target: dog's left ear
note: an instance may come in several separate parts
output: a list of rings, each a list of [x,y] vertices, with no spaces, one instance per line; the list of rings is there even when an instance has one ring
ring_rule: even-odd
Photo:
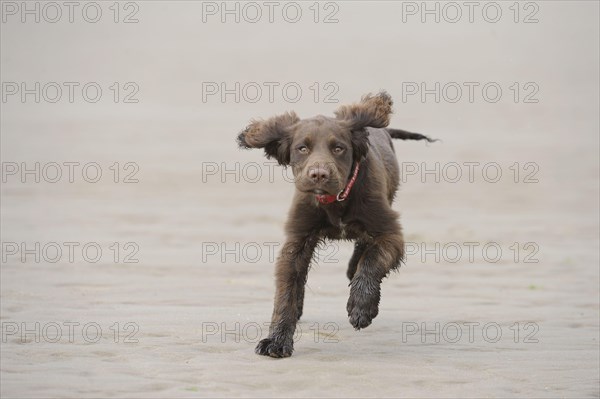
[[[360,130],[366,127],[383,128],[388,126],[392,112],[392,108],[393,102],[391,97],[387,92],[383,91],[375,95],[368,94],[362,97],[361,102],[349,105],[344,105],[337,109],[334,113],[337,119],[346,123],[352,131]]]
[[[301,120],[294,112],[289,112],[284,114],[270,118],[266,120],[256,120],[251,122],[237,137],[237,141],[240,148],[264,148],[267,158],[275,158],[280,165],[288,165],[290,161],[290,150],[291,140],[290,127]]]
[[[365,128],[360,130],[356,130],[352,131],[352,141],[353,155],[353,159],[357,161],[361,161],[367,154],[369,147],[369,142],[368,138],[369,134]]]
[[[353,155],[355,160],[360,160],[365,157],[368,151],[368,131],[364,128],[368,127],[379,128],[387,127],[390,121],[393,102],[391,97],[387,92],[383,91],[375,95],[368,94],[362,97],[360,103],[342,106],[335,111],[336,118],[346,125],[352,132]]]

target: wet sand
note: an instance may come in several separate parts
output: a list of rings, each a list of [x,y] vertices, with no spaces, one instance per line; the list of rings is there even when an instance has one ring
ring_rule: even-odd
[[[502,3],[502,20],[492,24],[476,12],[473,21],[448,22],[449,14],[421,22],[420,10],[404,9],[401,2],[321,4],[317,24],[311,3],[298,3],[303,13],[298,23],[287,22],[277,7],[272,24],[262,2],[262,20],[252,24],[253,12],[239,4],[240,23],[222,22],[218,3],[203,3],[147,1],[120,11],[117,24],[107,2],[99,22],[90,24],[76,11],[73,21],[22,23],[12,14],[2,26],[2,82],[40,84],[40,103],[33,95],[9,94],[2,103],[1,146],[3,173],[1,213],[2,223],[0,391],[3,397],[599,397],[599,107],[598,4],[594,2],[537,2],[536,23],[521,23],[535,9],[522,9],[517,24],[509,3]],[[254,355],[255,342],[266,335],[274,291],[273,258],[283,241],[283,226],[294,188],[284,171],[255,151],[239,151],[233,139],[250,119],[294,110],[302,117],[332,113],[338,104],[357,101],[363,93],[386,89],[396,100],[391,126],[422,132],[442,140],[434,144],[395,142],[404,180],[393,208],[400,212],[409,254],[405,266],[384,281],[380,312],[371,327],[356,333],[348,323],[345,308],[349,290],[344,272],[353,246],[349,243],[326,243],[310,273],[304,313],[291,359],[275,360]],[[78,82],[70,103],[65,82]],[[39,184],[34,173],[22,175],[22,168],[34,169],[39,161]],[[61,85],[62,97],[53,104],[55,85]],[[98,102],[90,102],[98,85],[103,90]],[[421,82],[433,93],[421,98]],[[85,95],[80,90],[90,81],[95,83]],[[221,99],[222,81],[231,92]],[[126,16],[140,20],[136,23],[121,23]],[[455,103],[457,85],[463,94]],[[294,89],[303,90],[296,102]]]

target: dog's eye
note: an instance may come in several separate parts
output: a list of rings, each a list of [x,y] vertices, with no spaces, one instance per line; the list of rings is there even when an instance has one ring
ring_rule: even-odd
[[[336,154],[341,154],[344,150],[344,148],[343,147],[338,145],[333,148],[333,152]]]
[[[300,153],[305,154],[307,154],[309,151],[307,146],[303,145],[302,145],[297,148],[297,149]]]

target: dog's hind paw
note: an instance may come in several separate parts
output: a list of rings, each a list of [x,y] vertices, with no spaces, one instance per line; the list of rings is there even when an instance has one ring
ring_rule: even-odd
[[[275,358],[279,358],[290,357],[293,351],[293,344],[289,344],[283,343],[276,341],[271,338],[266,338],[261,340],[258,344],[255,349],[255,353],[259,355],[268,356]]]

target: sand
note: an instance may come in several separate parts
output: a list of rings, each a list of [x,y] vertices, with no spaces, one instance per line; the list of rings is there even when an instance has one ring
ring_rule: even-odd
[[[101,3],[101,19],[93,24],[95,9],[79,5],[70,24],[66,5],[57,23],[55,11],[40,4],[40,23],[30,14],[22,24],[19,3],[4,2],[1,47],[3,93],[1,131],[2,181],[1,350],[1,397],[599,397],[599,23],[597,2],[540,1],[520,8],[516,24],[512,2],[500,2],[502,19],[492,24],[494,10],[481,3],[469,22],[467,8],[461,5],[462,18],[453,24],[454,11],[439,2],[440,22],[431,14],[421,23],[421,2],[352,2],[320,4],[318,17],[312,3],[306,3],[280,4],[268,22],[268,6],[257,2],[262,18],[254,24],[255,10],[238,3],[239,24],[232,13],[222,24],[220,3],[145,1],[120,5],[118,16],[108,3]],[[260,357],[252,352],[259,338],[266,335],[274,291],[273,258],[283,240],[283,226],[294,188],[286,173],[256,151],[238,151],[233,138],[251,119],[294,110],[302,117],[332,113],[338,104],[357,101],[363,93],[385,89],[396,99],[392,126],[425,133],[442,141],[434,144],[395,142],[404,177],[394,208],[400,212],[409,254],[406,264],[384,282],[380,314],[369,328],[356,333],[348,323],[345,310],[348,292],[345,270],[352,248],[350,243],[326,243],[310,273],[304,313],[292,358],[280,360]],[[21,99],[21,83],[34,92]],[[294,15],[295,7],[302,9],[301,19],[293,24]],[[431,93],[421,99],[422,82]]]

